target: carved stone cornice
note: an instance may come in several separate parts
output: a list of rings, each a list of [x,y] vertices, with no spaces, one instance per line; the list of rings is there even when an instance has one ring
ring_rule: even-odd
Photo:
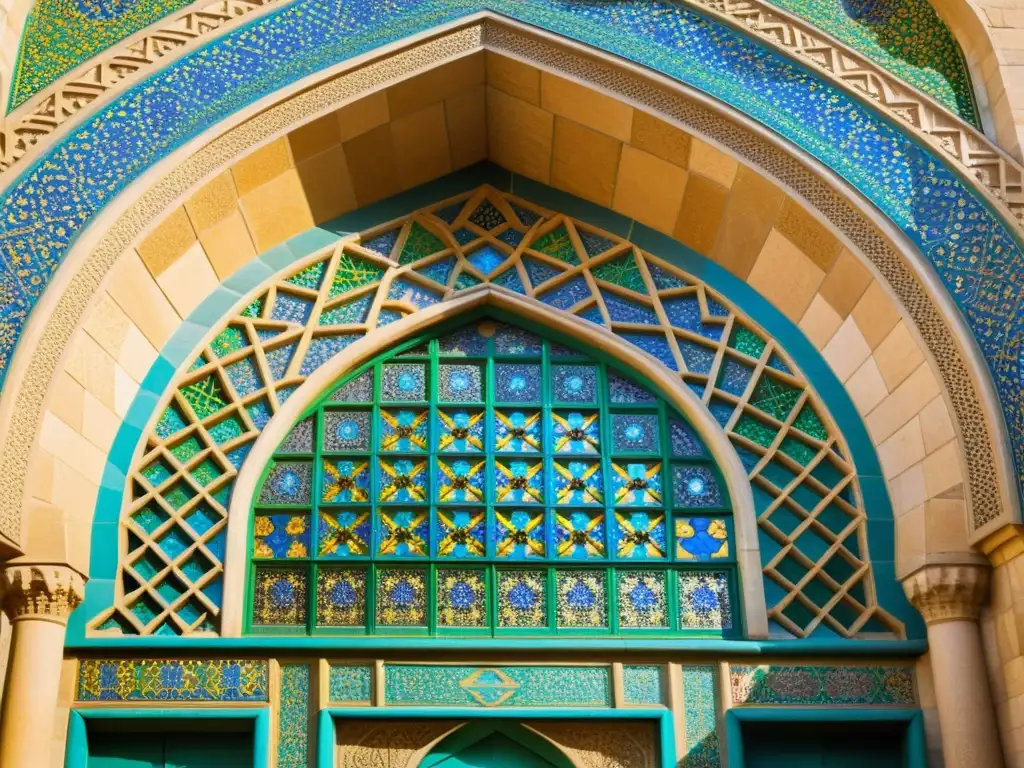
[[[951,621],[977,621],[988,593],[990,566],[957,564],[959,565],[927,565],[903,580],[902,584],[909,601],[921,614],[928,625]]]
[[[83,600],[85,578],[69,566],[45,564],[19,564],[6,566],[2,573],[3,607],[12,622],[29,619],[45,620],[65,624],[70,614]]]

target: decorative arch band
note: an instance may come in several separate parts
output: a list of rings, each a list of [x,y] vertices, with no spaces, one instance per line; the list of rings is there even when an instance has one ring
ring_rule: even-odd
[[[217,324],[212,339],[172,383],[128,477],[129,497],[119,522],[121,547],[113,602],[89,623],[94,632],[149,635],[217,632],[222,609],[229,506],[238,475],[262,430],[307,378],[368,332],[474,291],[487,289],[520,296],[610,332],[637,351],[646,364],[667,371],[690,388],[735,448],[753,489],[770,620],[792,635],[805,636],[820,630],[851,638],[868,633],[903,634],[903,625],[878,601],[869,553],[867,513],[892,517],[872,452],[864,447],[863,427],[831,412],[792,357],[762,326],[699,278],[613,234],[485,186],[346,239],[277,274],[232,315]]]

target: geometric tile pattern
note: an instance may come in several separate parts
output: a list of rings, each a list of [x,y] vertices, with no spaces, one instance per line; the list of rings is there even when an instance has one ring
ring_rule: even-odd
[[[611,669],[607,666],[529,666],[479,667],[443,665],[385,664],[384,671],[385,700],[387,706],[465,706],[488,707],[514,706],[527,707],[611,707]]]
[[[524,329],[484,317],[380,355],[325,393],[283,440],[256,495],[251,555],[253,571],[252,629],[260,633],[322,630],[366,632],[467,632],[720,631],[733,625],[729,599],[696,587],[674,594],[675,579],[718,584],[728,594],[734,570],[729,501],[714,463],[689,424],[652,392],[606,365]],[[446,248],[434,235],[412,228],[401,250]],[[484,201],[469,219],[505,222],[497,208]],[[473,423],[498,425],[470,440]],[[315,579],[316,600],[304,598]],[[680,490],[664,478],[682,477]],[[681,443],[672,457],[671,434]],[[692,620],[703,609],[704,626]]]
[[[122,519],[125,535],[119,577],[124,593],[92,626],[131,634],[180,633],[217,629],[227,505],[234,479],[254,440],[282,403],[309,374],[368,330],[437,303],[485,281],[605,328],[664,365],[689,385],[726,432],[747,469],[754,490],[771,620],[797,637],[809,634],[820,625],[849,638],[862,631],[903,631],[876,603],[866,548],[866,517],[841,437],[795,364],[773,339],[700,280],[614,236],[486,186],[362,234],[359,239],[280,274],[235,315],[223,321],[216,337],[179,379],[131,474],[131,499]],[[698,468],[671,472],[660,490],[645,481],[652,462],[644,462],[643,423],[598,421],[608,446],[637,438],[636,458],[602,470],[602,480],[620,484],[604,490],[630,509],[607,520],[571,521],[562,529],[574,552],[587,552],[586,527],[599,525],[616,532],[617,540],[649,551],[678,549],[657,544],[663,522],[639,512],[662,492],[689,499],[695,513],[686,527],[689,551],[697,560],[711,558],[718,524],[700,508],[715,501],[715,488]],[[558,450],[570,451],[552,478],[551,491],[571,504],[587,505],[587,480],[597,472],[586,452],[594,448],[585,425],[564,421]],[[526,507],[535,503],[531,460],[502,461],[496,492]],[[558,395],[569,409],[590,399],[588,374],[569,360],[557,370]],[[499,378],[510,404],[528,406],[534,370],[519,362]],[[672,456],[681,461],[700,453],[699,442],[685,423],[669,421],[663,437]],[[531,435],[531,412],[523,407],[523,422],[500,422],[510,446],[526,452],[547,446]],[[607,382],[610,409],[637,396],[626,379]],[[465,494],[473,486],[454,465],[445,465],[452,493]],[[414,400],[420,386],[415,371],[396,368],[394,382],[407,384]],[[303,493],[302,472],[281,487]],[[353,496],[362,493],[360,482],[342,479]],[[485,262],[471,257],[485,247],[494,253]],[[357,380],[345,386],[358,403],[355,389],[368,385]],[[415,482],[395,491],[415,495]],[[467,430],[463,448],[473,451],[467,426]]]
[[[268,696],[268,666],[265,661],[251,660],[151,659],[134,661],[94,659],[80,661],[78,676],[77,701],[202,701],[247,702],[266,701]]]
[[[682,665],[682,678],[685,724],[685,740],[681,764],[682,768],[719,768],[721,761],[720,749],[716,723],[717,719],[715,680],[715,668],[709,665]]]

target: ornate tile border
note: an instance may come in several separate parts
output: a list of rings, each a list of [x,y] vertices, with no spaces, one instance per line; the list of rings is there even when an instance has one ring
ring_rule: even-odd
[[[916,700],[913,671],[908,667],[842,666],[742,666],[732,665],[730,669],[733,706],[752,705],[877,706],[916,706]]]
[[[268,662],[260,660],[155,659],[133,660],[89,659],[80,662],[76,698],[80,702],[261,702],[268,701]]]

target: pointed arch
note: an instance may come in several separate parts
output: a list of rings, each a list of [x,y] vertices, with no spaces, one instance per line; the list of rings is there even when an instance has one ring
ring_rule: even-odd
[[[551,740],[544,737],[523,724],[508,721],[478,720],[464,725],[435,743],[415,768],[445,768],[445,761],[496,736],[505,737],[548,763],[555,768],[575,768],[575,764],[565,752]]]

